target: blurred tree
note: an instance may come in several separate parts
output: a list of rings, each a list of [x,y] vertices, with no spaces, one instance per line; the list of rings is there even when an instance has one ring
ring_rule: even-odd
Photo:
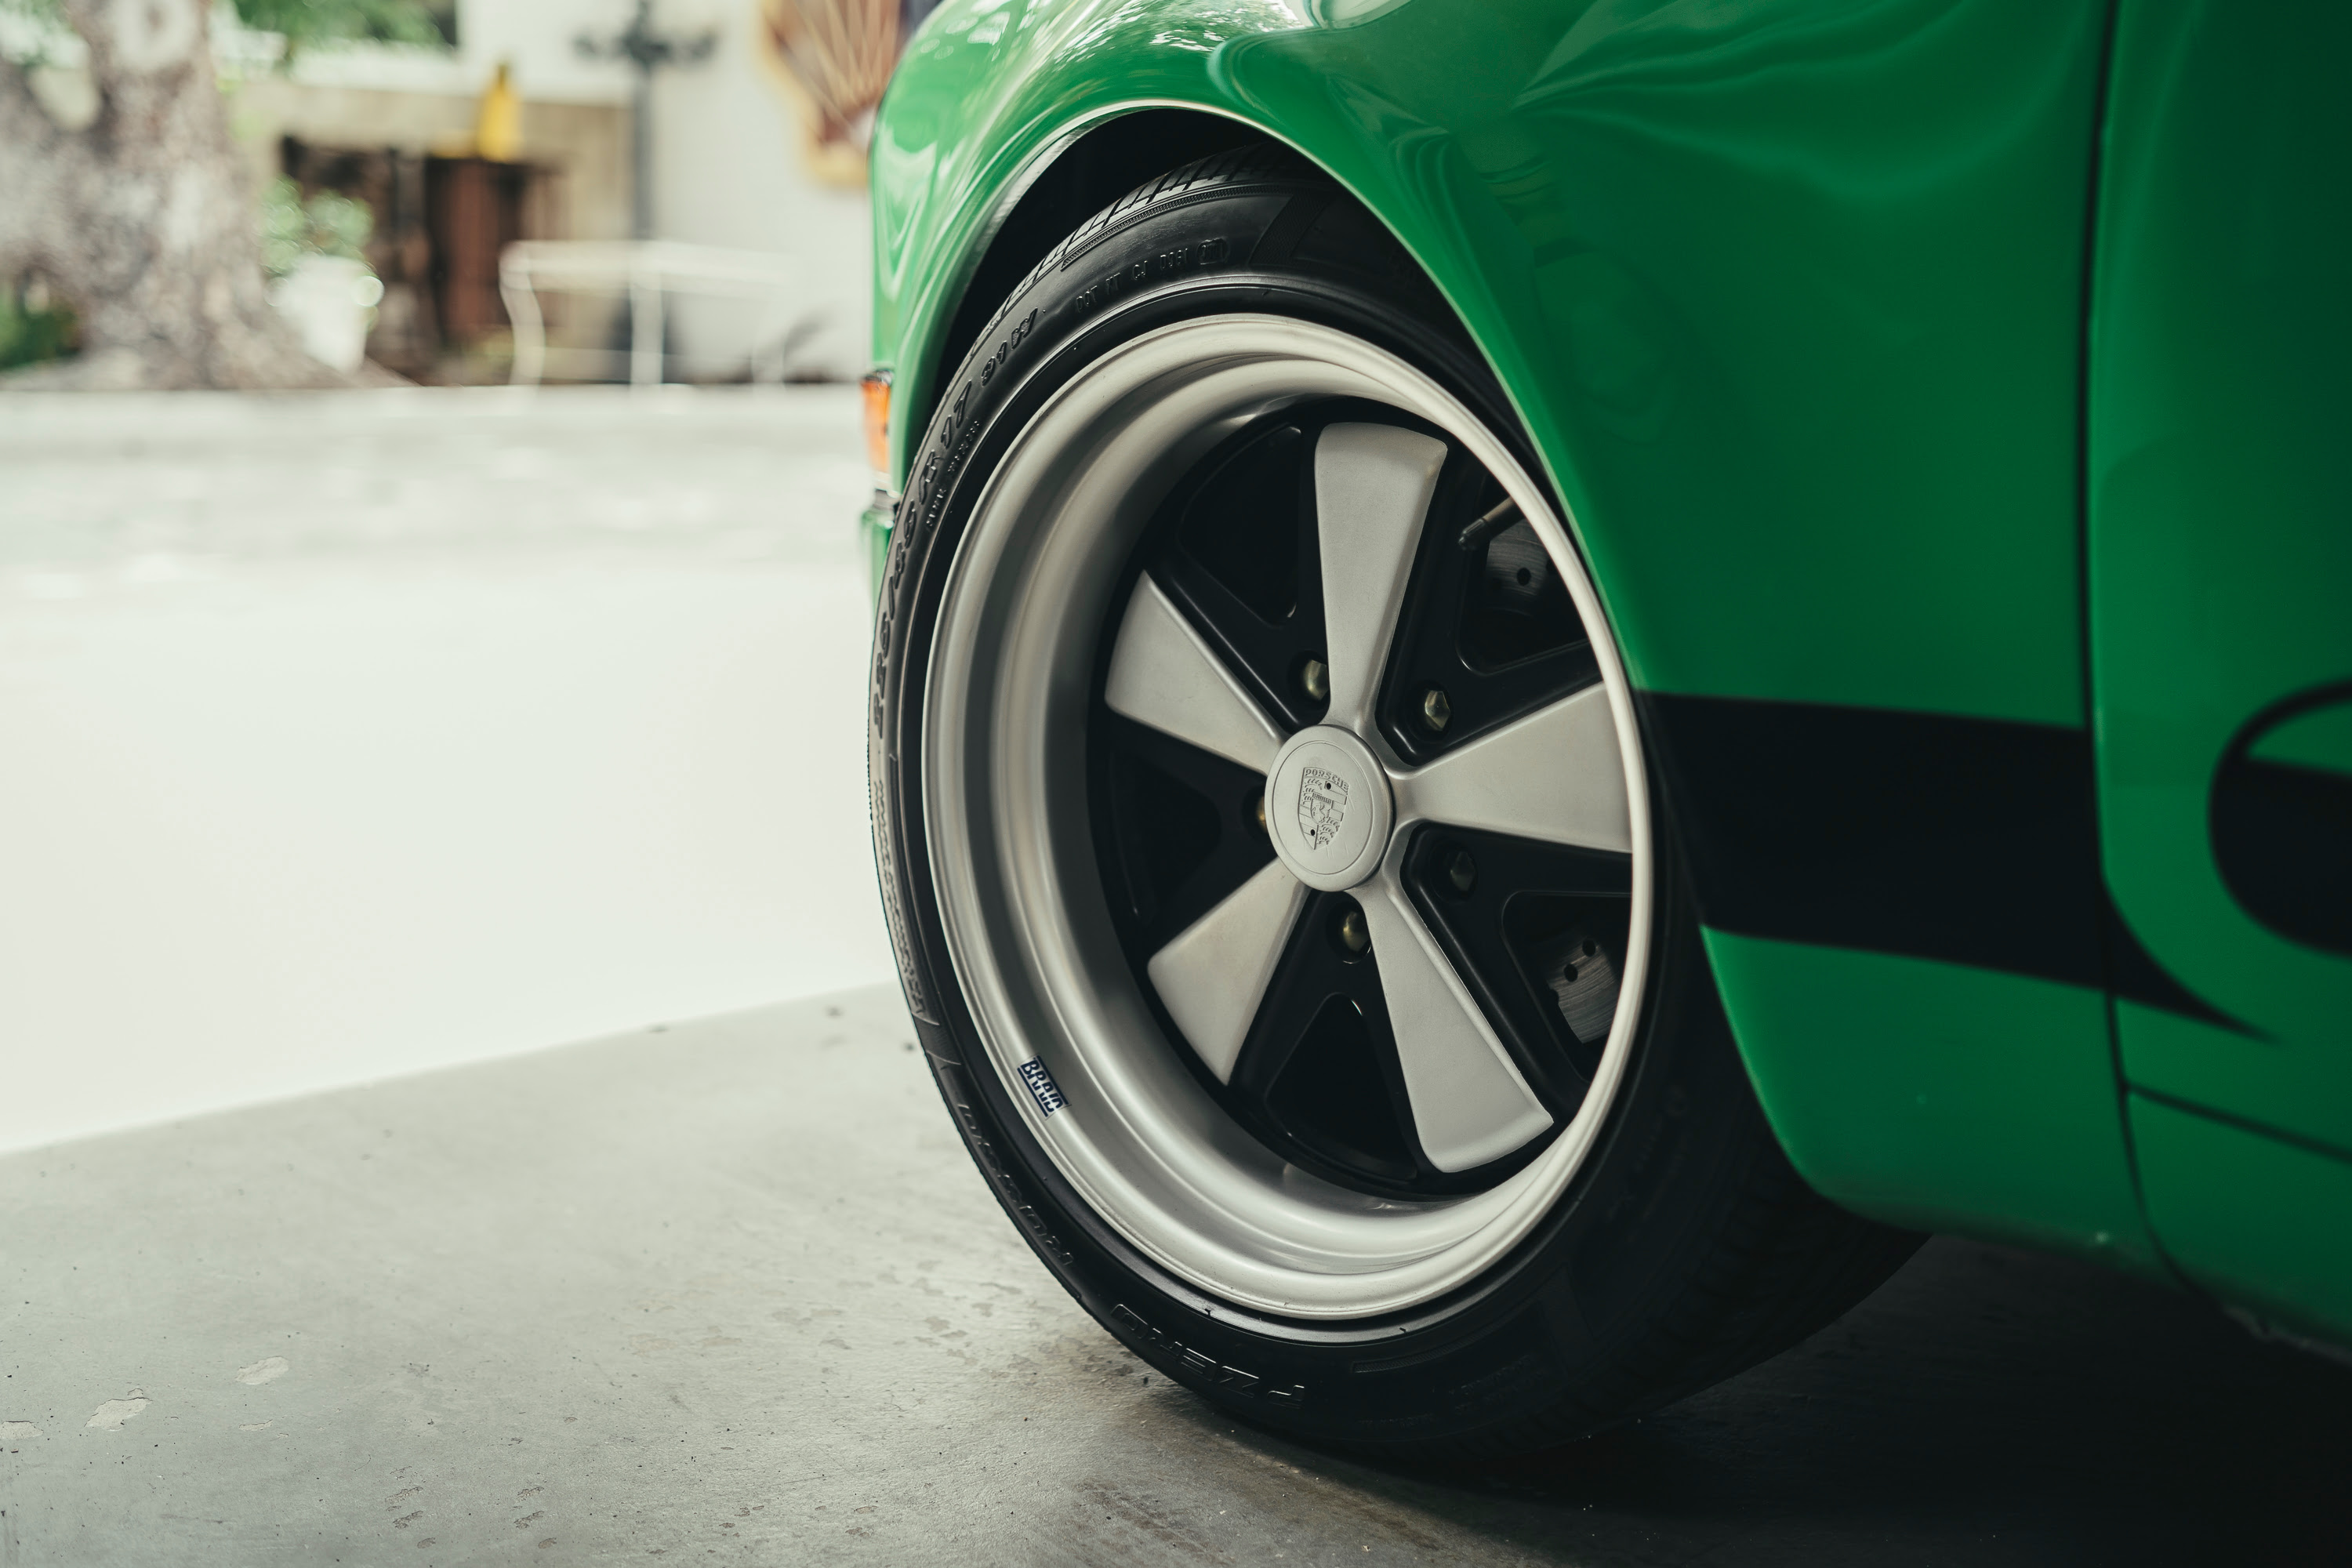
[[[34,272],[48,279],[71,306],[80,331],[79,358],[16,373],[15,384],[134,388],[308,386],[342,384],[352,379],[310,357],[267,299],[255,201],[234,146],[207,37],[208,0],[0,0],[17,19],[67,26],[85,43],[98,111],[89,124],[70,130],[52,117],[30,86],[25,59],[0,55],[0,286]],[[287,36],[289,58],[310,43],[362,37],[439,41],[432,13],[416,0],[236,0],[241,20]]]

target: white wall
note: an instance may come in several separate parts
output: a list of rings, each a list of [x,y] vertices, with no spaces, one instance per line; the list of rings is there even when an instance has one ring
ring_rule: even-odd
[[[655,25],[675,36],[714,35],[714,53],[699,63],[667,68],[656,75],[653,113],[656,228],[659,237],[788,254],[799,264],[805,285],[798,313],[816,330],[793,353],[792,368],[848,379],[863,372],[868,356],[869,220],[865,192],[823,184],[810,173],[801,153],[803,132],[759,55],[761,22],[756,0],[656,0]],[[481,79],[499,58],[512,58],[524,98],[608,101],[627,96],[631,78],[616,66],[579,58],[572,41],[582,30],[607,38],[627,24],[635,0],[468,0],[460,12],[461,57]],[[705,364],[744,353],[758,320],[754,307],[728,301],[687,300],[677,303],[675,347]]]
[[[757,54],[759,17],[755,0],[672,0],[667,26],[709,27],[718,35],[714,54],[700,65],[667,70],[656,78],[653,122],[656,226],[663,237],[785,253],[794,258],[804,283],[800,308],[815,331],[793,353],[793,366],[848,379],[863,372],[868,357],[870,220],[865,191],[822,184],[807,169],[801,152],[803,132]],[[690,354],[737,353],[752,320],[749,307],[706,300],[679,306],[679,347]]]
[[[624,102],[630,93],[630,72],[616,61],[584,58],[574,50],[573,38],[584,30],[603,40],[625,26],[631,8],[626,0],[460,0],[458,57],[474,82],[485,81],[499,60],[513,61],[518,89],[526,100],[593,102]]]
[[[460,6],[458,47],[455,52],[368,46],[318,47],[297,58],[294,79],[309,85],[476,96],[501,60],[512,63],[518,89],[527,100],[594,104],[626,103],[630,93],[631,73],[619,63],[581,57],[572,40],[583,30],[600,37],[617,32],[627,19],[628,6],[607,0],[464,0]],[[241,50],[236,29],[216,25],[215,49]],[[254,55],[247,68],[266,71],[270,56]]]

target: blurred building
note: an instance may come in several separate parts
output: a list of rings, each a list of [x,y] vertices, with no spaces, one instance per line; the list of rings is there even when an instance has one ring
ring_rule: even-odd
[[[370,342],[370,357],[421,380],[502,380],[509,342],[496,279],[499,248],[513,238],[626,239],[632,227],[631,67],[583,52],[577,40],[609,41],[630,23],[634,0],[457,0],[449,50],[358,45],[305,51],[288,70],[272,68],[268,37],[230,33],[216,44],[238,81],[232,122],[258,181],[289,174],[308,190],[332,189],[367,203],[376,219],[367,258],[387,288]],[[784,254],[795,262],[798,296],[787,332],[787,374],[801,377],[855,376],[866,354],[867,215],[855,161],[812,146],[803,111],[775,60],[769,0],[669,0],[654,7],[655,26],[678,39],[711,38],[709,54],[656,71],[652,92],[652,216],[657,237]],[[673,379],[741,380],[761,344],[759,310],[747,302],[688,297],[672,301],[668,335]],[[554,294],[546,298],[551,379],[620,379],[626,323],[617,299]],[[503,62],[521,100],[520,142],[509,159],[483,159],[474,142],[480,100]]]

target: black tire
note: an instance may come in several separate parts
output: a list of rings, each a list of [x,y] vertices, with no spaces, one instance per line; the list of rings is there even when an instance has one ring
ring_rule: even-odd
[[[1648,970],[1628,1063],[1598,1137],[1561,1197],[1497,1264],[1440,1299],[1358,1321],[1286,1318],[1227,1300],[1154,1262],[1086,1202],[1034,1136],[984,1044],[946,938],[924,810],[924,685],[949,569],[978,498],[1015,436],[1057,388],[1115,347],[1170,323],[1235,310],[1289,316],[1350,332],[1412,363],[1451,391],[1517,454],[1529,451],[1506,397],[1432,285],[1365,210],[1290,153],[1262,146],[1217,154],[1151,182],[1083,225],[1017,288],[944,387],[914,461],[880,592],[872,697],[871,776],[880,882],[910,1010],[943,1097],[988,1184],[1047,1268],[1107,1330],[1156,1369],[1233,1413],[1303,1437],[1404,1458],[1465,1458],[1522,1451],[1579,1437],[1711,1384],[1795,1342],[1840,1314],[1896,1268],[1920,1238],[1860,1220],[1822,1200],[1796,1176],[1765,1123],[1728,1034],[1680,868],[1663,787],[1653,784],[1655,892]]]

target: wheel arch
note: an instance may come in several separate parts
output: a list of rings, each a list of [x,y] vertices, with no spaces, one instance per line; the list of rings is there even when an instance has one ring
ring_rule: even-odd
[[[1072,121],[1038,138],[1026,161],[971,194],[961,250],[940,268],[936,290],[907,313],[911,329],[889,343],[877,320],[877,362],[892,367],[899,382],[891,414],[894,474],[902,477],[908,458],[936,407],[943,381],[985,329],[993,312],[1035,265],[1083,221],[1146,183],[1196,158],[1256,142],[1278,142],[1305,156],[1355,196],[1410,252],[1448,300],[1478,268],[1470,256],[1441,258],[1439,272],[1412,238],[1441,225],[1441,216],[1392,192],[1366,193],[1344,176],[1353,151],[1271,115],[1244,116],[1234,106],[1143,101],[1124,103]]]
[[[935,318],[941,325],[927,361],[941,367],[960,363],[997,308],[1026,274],[1086,218],[1152,178],[1195,158],[1264,138],[1266,132],[1246,121],[1185,106],[1134,105],[1066,131],[1048,142],[1020,176],[997,188],[985,240],[962,264],[965,280]],[[936,395],[907,412],[912,427],[928,422]],[[925,384],[936,386],[938,376],[925,376]]]
[[[944,381],[1020,279],[1079,223],[1149,180],[1200,156],[1259,139],[1279,142],[1310,161],[1364,205],[1428,275],[1524,416],[1536,416],[1541,381],[1514,347],[1545,336],[1532,293],[1492,274],[1491,259],[1464,235],[1444,187],[1400,170],[1375,128],[1287,85],[1252,86],[1255,62],[1295,71],[1301,25],[1246,20],[1197,0],[1149,0],[1141,5],[1080,0],[1059,11],[1055,26],[988,45],[962,0],[948,0],[909,48],[877,116],[874,157],[875,362],[892,372],[891,475],[899,482],[937,405]],[[1529,426],[1549,479],[1559,488],[1552,442],[1532,416]],[[1463,17],[1465,31],[1486,30],[1481,18]]]

